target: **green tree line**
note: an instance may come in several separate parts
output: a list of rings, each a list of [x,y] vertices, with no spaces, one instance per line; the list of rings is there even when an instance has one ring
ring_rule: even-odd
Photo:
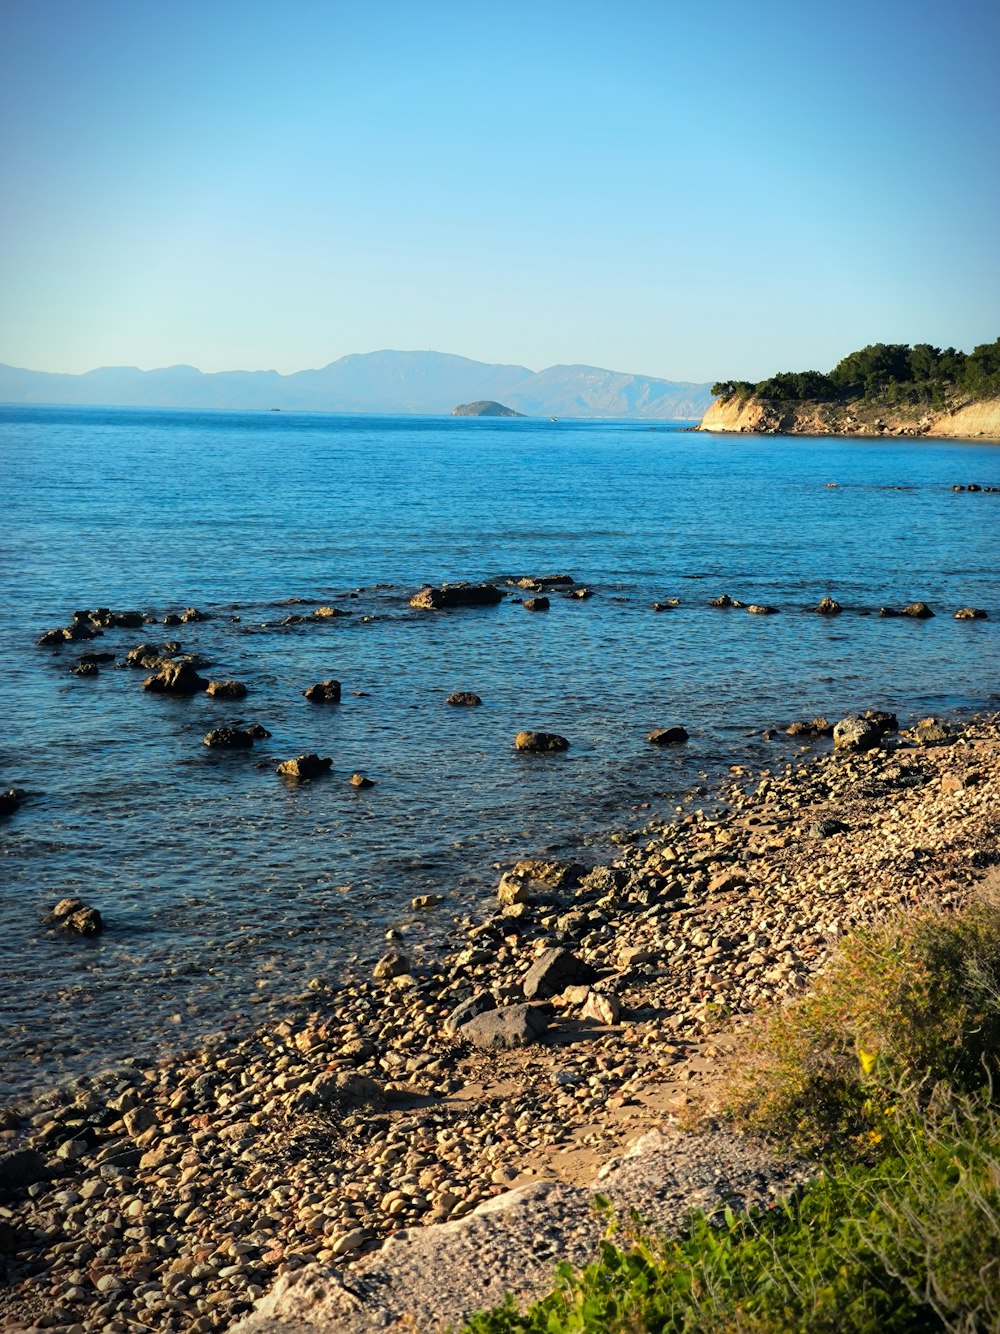
[[[784,401],[852,402],[860,400],[886,404],[942,406],[958,395],[980,398],[1000,396],[1000,337],[992,343],[979,345],[969,354],[950,347],[943,349],[924,343],[914,345],[877,343],[846,355],[828,375],[817,371],[781,372],[759,382],[727,380],[713,384],[712,393],[725,399],[735,396]]]

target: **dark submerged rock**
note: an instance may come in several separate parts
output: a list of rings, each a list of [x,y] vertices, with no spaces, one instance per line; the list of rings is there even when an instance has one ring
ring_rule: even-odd
[[[200,676],[190,662],[164,662],[159,671],[148,677],[142,682],[142,688],[149,692],[183,696],[192,695],[205,690],[210,682]]]
[[[206,747],[222,749],[251,749],[254,743],[254,736],[250,730],[233,727],[221,727],[210,731],[203,737],[203,743]]]
[[[533,731],[521,731],[515,737],[515,747],[518,751],[539,753],[544,752],[561,752],[569,749],[570,741],[558,734]]]
[[[341,682],[331,679],[312,685],[302,692],[305,698],[315,704],[335,704],[340,702],[342,693]]]
[[[420,590],[409,599],[410,608],[425,610],[436,610],[462,607],[495,605],[502,600],[503,594],[496,585],[488,583],[475,584],[462,582],[451,584],[443,584],[437,587],[428,586]]]
[[[689,740],[689,734],[683,726],[672,726],[667,728],[653,729],[647,736],[647,741],[651,744],[662,747],[682,745]]]
[[[456,707],[476,707],[481,705],[483,701],[479,695],[469,691],[457,691],[448,696],[446,702],[449,705]]]
[[[26,791],[12,787],[0,793],[0,817],[12,814],[17,810],[27,797]]]
[[[205,692],[212,697],[228,700],[232,700],[245,698],[247,694],[247,687],[241,682],[232,680],[226,681],[214,681],[209,681]]]
[[[308,781],[316,778],[327,772],[332,766],[332,759],[328,757],[322,758],[314,753],[307,753],[277,764],[275,772],[281,776],[296,781]]]
[[[496,1009],[496,1001],[489,992],[481,991],[476,993],[455,1007],[445,1020],[444,1027],[446,1034],[452,1035],[464,1025],[479,1015]]]

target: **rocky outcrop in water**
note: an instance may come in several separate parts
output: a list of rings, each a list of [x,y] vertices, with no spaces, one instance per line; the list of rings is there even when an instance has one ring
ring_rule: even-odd
[[[496,585],[489,583],[472,583],[461,582],[450,584],[443,584],[437,587],[428,586],[420,590],[409,599],[410,607],[421,610],[435,610],[465,607],[478,607],[495,605],[502,600],[503,594]]]
[[[498,402],[490,400],[481,400],[457,406],[452,411],[451,416],[468,417],[485,417],[522,418],[525,414],[516,411]]]
[[[564,737],[558,734],[535,731],[521,731],[515,737],[515,747],[518,751],[527,752],[559,752],[567,750],[571,743]]]

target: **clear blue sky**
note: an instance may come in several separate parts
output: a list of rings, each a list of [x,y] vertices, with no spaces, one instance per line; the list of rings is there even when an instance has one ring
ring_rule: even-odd
[[[850,0],[824,4],[717,0],[521,3],[305,0],[5,0],[0,61],[0,362],[74,372],[105,364],[299,370],[357,351],[427,348],[533,367],[575,361],[674,378],[758,377],[779,369],[829,369],[843,353],[872,341],[929,341],[966,347],[1000,336],[1000,6],[987,0]]]

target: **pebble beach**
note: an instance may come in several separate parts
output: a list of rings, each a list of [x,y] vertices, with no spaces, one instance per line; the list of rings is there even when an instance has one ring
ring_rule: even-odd
[[[338,988],[317,977],[281,1018],[162,1057],[96,1071],[0,1109],[0,1324],[15,1330],[224,1330],[245,1317],[276,1282],[310,1265],[320,1274],[369,1264],[388,1238],[472,1215],[515,1186],[551,1180],[575,1186],[593,1179],[598,1165],[653,1128],[688,1128],[706,1114],[735,1029],[753,1011],[792,996],[813,978],[845,932],[902,908],[960,905],[1000,860],[1000,717],[980,714],[960,723],[935,718],[900,730],[882,714],[870,750],[837,749],[805,730],[797,756],[769,770],[733,766],[724,784],[662,819],[620,833],[615,861],[595,868],[526,855],[500,875],[493,910],[444,921],[445,952],[409,958],[405,936],[392,931],[374,972]],[[721,1152],[733,1169],[745,1151],[734,1137]],[[772,1192],[787,1180],[787,1166],[774,1165]],[[447,901],[423,906],[425,913],[448,915]]]

